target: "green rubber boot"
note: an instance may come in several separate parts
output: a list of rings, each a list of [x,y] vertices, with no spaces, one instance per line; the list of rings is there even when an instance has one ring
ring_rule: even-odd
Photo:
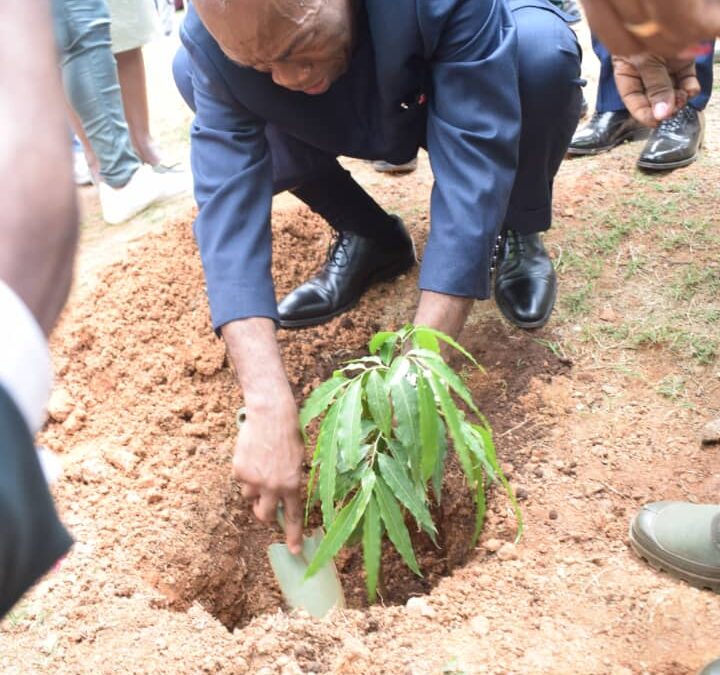
[[[680,502],[665,501],[645,505],[631,522],[629,534],[630,542],[636,553],[654,567],[699,588],[706,588],[720,593],[720,505],[702,505]]]
[[[720,659],[718,659],[706,665],[697,675],[720,675]]]

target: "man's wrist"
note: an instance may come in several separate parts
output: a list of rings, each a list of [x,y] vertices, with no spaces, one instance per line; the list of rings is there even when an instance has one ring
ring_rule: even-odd
[[[232,322],[222,327],[222,332],[243,393],[244,401],[248,412],[257,415],[265,415],[274,410],[296,410],[295,401],[286,376],[276,339],[274,322],[263,318],[251,318]]]

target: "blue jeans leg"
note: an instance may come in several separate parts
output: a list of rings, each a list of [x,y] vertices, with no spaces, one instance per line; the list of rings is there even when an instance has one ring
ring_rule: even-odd
[[[110,30],[110,16],[105,0],[53,0],[53,19],[66,95],[81,121],[86,134],[98,159],[102,179],[112,187],[118,188],[125,185],[140,166],[140,162],[133,150],[125,117],[115,61],[111,51]]]

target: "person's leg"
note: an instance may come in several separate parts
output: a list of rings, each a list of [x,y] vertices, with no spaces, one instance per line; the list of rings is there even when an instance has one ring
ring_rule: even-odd
[[[161,163],[161,157],[150,131],[149,110],[147,91],[145,67],[142,48],[137,48],[115,54],[124,109],[133,147],[142,161],[153,166]]]
[[[582,100],[580,70],[580,49],[574,34],[561,18],[552,11],[525,6],[513,12],[518,30],[520,86],[522,125],[517,172],[504,225],[505,234],[496,273],[495,294],[499,308],[510,321],[522,327],[538,327],[548,320],[554,303],[556,288],[554,270],[537,233],[548,229],[551,225],[553,181],[579,119]]]
[[[594,155],[608,151],[627,140],[632,140],[648,136],[649,132],[633,119],[625,107],[615,83],[611,54],[594,35],[592,41],[594,51],[600,62],[600,70],[595,113],[589,122],[582,128],[577,130],[572,139],[568,151],[569,155]]]
[[[706,107],[712,94],[713,88],[714,43],[709,43],[710,47],[708,53],[696,59],[696,69],[697,75],[701,88],[701,93],[697,96],[688,102],[696,110],[703,111]]]
[[[53,0],[53,15],[66,94],[82,123],[83,128],[98,159],[101,179],[112,187],[118,188],[126,185],[141,165],[133,151],[125,119],[115,65],[110,46],[110,18],[108,10],[103,0]]]
[[[597,113],[626,111],[626,108],[621,98],[615,82],[612,60],[612,56],[602,42],[593,35],[592,40],[593,49],[600,63],[600,72],[598,82],[598,92],[596,106]]]

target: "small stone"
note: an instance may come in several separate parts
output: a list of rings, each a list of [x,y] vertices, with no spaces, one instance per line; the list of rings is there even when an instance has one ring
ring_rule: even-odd
[[[554,510],[550,510],[548,514],[548,518],[551,520],[557,520],[558,518],[558,513],[557,511],[553,509]]]
[[[490,630],[490,622],[487,617],[481,615],[477,615],[470,620],[470,627],[473,633],[479,636],[484,636],[488,634]]]
[[[86,413],[83,409],[79,408],[73,410],[65,420],[63,424],[63,429],[68,432],[73,433],[81,429],[84,425],[86,417]]]
[[[504,543],[503,541],[494,538],[483,542],[482,546],[487,552],[492,553],[496,553],[500,550]]]
[[[188,436],[200,438],[207,438],[209,435],[209,428],[207,424],[203,423],[188,423],[182,426],[182,431],[183,435]]]
[[[538,478],[542,478],[544,476],[544,472],[542,468],[540,467],[536,467],[533,472],[534,476]]]
[[[132,452],[119,448],[111,448],[104,451],[104,456],[108,463],[117,469],[127,474],[131,472],[139,461],[139,458]]]
[[[420,615],[427,618],[433,618],[436,614],[436,610],[430,606],[426,598],[424,597],[410,597],[406,603],[406,607],[409,612]]]
[[[506,462],[501,465],[501,467],[502,471],[507,478],[511,478],[513,474],[515,469],[514,465],[512,463]]]
[[[528,490],[522,486],[518,486],[515,491],[516,498],[519,500],[527,500],[529,495]]]
[[[600,311],[599,316],[600,320],[605,322],[612,323],[617,321],[618,317],[617,313],[610,307],[606,306]]]
[[[503,544],[501,548],[497,552],[497,557],[503,561],[507,561],[514,560],[518,558],[517,547],[513,544],[508,542],[508,543]]]
[[[55,422],[64,422],[70,415],[74,408],[74,403],[69,393],[64,388],[57,388],[52,394],[48,403],[48,414]]]
[[[710,445],[720,443],[720,417],[707,423],[702,430],[702,445]]]

